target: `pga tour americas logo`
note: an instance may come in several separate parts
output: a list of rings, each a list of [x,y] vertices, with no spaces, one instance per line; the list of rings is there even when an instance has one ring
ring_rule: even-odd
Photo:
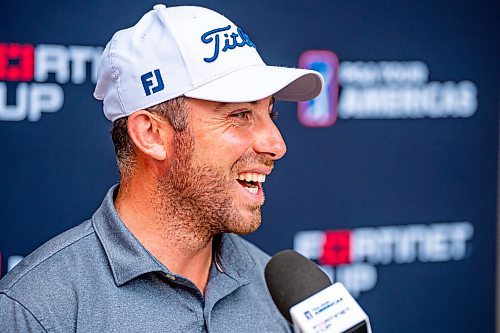
[[[325,84],[323,91],[313,100],[298,103],[298,119],[306,127],[328,127],[333,125],[339,116],[342,119],[407,119],[430,118],[469,118],[477,111],[477,87],[472,81],[464,80],[459,82],[447,81],[429,81],[429,68],[423,61],[347,61],[339,62],[338,58],[334,52],[327,50],[307,50],[299,58],[299,67],[316,70],[322,74]]]
[[[469,243],[474,233],[473,225],[468,222],[449,222],[447,223],[418,224],[372,227],[338,230],[320,230],[300,231],[295,234],[293,242],[294,250],[319,264],[332,281],[342,282],[354,297],[358,297],[360,293],[373,289],[377,282],[377,266],[381,265],[438,262],[459,261],[469,256],[471,251]]]
[[[0,43],[0,121],[21,121],[27,119],[31,121],[39,121],[43,113],[51,113],[59,111],[64,103],[64,93],[62,85],[67,84],[82,84],[90,80],[94,83],[96,82],[98,66],[102,52],[102,47],[70,45],[72,46],[38,44]]]

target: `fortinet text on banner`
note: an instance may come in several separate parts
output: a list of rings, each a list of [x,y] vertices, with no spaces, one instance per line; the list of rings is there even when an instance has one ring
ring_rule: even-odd
[[[64,103],[64,93],[62,85],[67,84],[82,84],[90,79],[95,84],[98,66],[103,47],[69,45],[71,46],[42,44],[38,45],[11,43],[0,43],[0,121],[21,121],[27,119],[31,121],[39,121],[43,113],[51,113],[59,111]]]
[[[295,250],[308,258],[317,262],[334,281],[342,282],[355,297],[360,293],[374,288],[377,282],[377,274],[376,265],[399,264],[408,264],[416,262],[437,262],[458,261],[467,257],[471,251],[469,242],[472,238],[474,233],[473,225],[469,222],[451,222],[447,223],[417,224],[391,226],[369,227],[339,230],[321,230],[300,231],[295,234],[293,244]]]

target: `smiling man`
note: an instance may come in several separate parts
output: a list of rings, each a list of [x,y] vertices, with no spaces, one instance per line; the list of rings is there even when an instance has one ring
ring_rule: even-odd
[[[286,146],[274,122],[274,100],[300,101],[315,98],[322,88],[322,77],[314,71],[268,66],[263,63],[251,38],[239,27],[220,14],[201,7],[166,7],[158,4],[134,26],[116,33],[104,51],[94,96],[103,101],[104,114],[113,124],[112,134],[120,175],[120,184],[112,187],[91,219],[49,241],[26,258],[0,281],[0,319],[7,331],[60,332],[289,332],[290,327],[277,311],[266,289],[262,271],[270,257],[237,235],[254,232],[261,224],[261,207],[264,202],[263,183],[274,167],[274,162],[285,154]]]

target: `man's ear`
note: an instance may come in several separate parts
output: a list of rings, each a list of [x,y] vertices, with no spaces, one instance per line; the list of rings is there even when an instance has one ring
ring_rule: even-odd
[[[169,151],[168,143],[172,141],[171,135],[173,135],[173,129],[169,123],[158,120],[158,116],[154,116],[149,112],[142,109],[131,114],[128,119],[128,134],[138,150],[154,159],[158,161],[162,161],[166,159]]]

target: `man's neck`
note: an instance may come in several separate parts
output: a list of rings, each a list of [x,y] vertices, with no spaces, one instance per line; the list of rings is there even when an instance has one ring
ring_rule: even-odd
[[[213,237],[196,232],[196,228],[192,227],[192,222],[180,220],[164,209],[169,206],[164,202],[158,202],[158,196],[144,188],[136,187],[127,186],[120,188],[114,203],[119,217],[136,238],[140,241],[142,245],[173,273],[183,276],[193,282],[203,295],[207,284],[212,260],[212,249]]]

